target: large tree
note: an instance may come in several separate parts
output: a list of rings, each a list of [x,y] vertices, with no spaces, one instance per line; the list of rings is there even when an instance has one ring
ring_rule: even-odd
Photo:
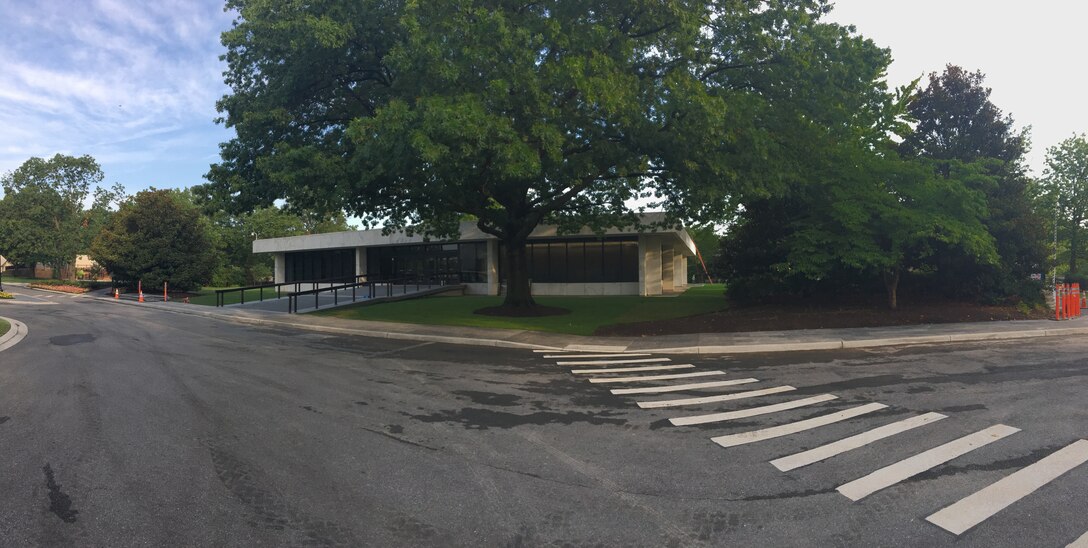
[[[1041,296],[1038,284],[1030,282],[1030,274],[1042,271],[1045,265],[1047,245],[1043,219],[1036,213],[1031,192],[1031,181],[1024,169],[1024,157],[1030,144],[1026,129],[1017,130],[1011,116],[1005,114],[990,100],[991,90],[985,87],[982,72],[969,72],[955,65],[948,65],[942,74],[930,73],[928,86],[913,98],[908,109],[917,122],[917,128],[906,137],[901,147],[904,154],[932,160],[940,175],[949,177],[953,171],[975,173],[965,181],[985,199],[984,225],[994,239],[999,260],[991,264],[981,263],[969,254],[953,247],[939,245],[936,251],[936,284],[947,292],[992,301],[1015,297],[1038,301]]]
[[[227,6],[239,12],[233,28],[223,34],[231,93],[218,102],[224,121],[238,136],[221,146],[222,161],[210,169],[210,191],[242,208],[268,205],[282,197],[307,210],[345,210],[367,222],[380,222],[390,229],[407,227],[437,235],[450,235],[463,215],[473,215],[480,229],[501,239],[507,254],[507,306],[531,306],[525,251],[527,237],[540,223],[555,223],[566,229],[636,223],[631,200],[646,197],[669,213],[667,220],[718,220],[741,193],[778,190],[800,175],[807,131],[827,131],[826,119],[847,120],[860,84],[870,84],[855,68],[885,54],[848,29],[820,21],[830,6],[825,0],[660,2],[639,0],[560,1],[513,4],[495,1],[388,2],[381,0],[230,0]]]
[[[31,158],[14,170],[3,175],[0,182],[5,194],[0,204],[0,251],[13,262],[26,264],[41,263],[59,269],[72,263],[78,253],[86,253],[90,238],[101,225],[97,220],[107,217],[113,194],[98,187],[105,176],[95,159],[86,155],[79,157],[58,154],[49,159]],[[84,210],[84,204],[93,189],[96,197],[91,210]]]
[[[147,287],[161,287],[164,281],[178,289],[195,289],[207,282],[215,265],[215,253],[208,232],[208,221],[203,218],[199,210],[176,191],[168,190],[148,190],[136,194],[134,198],[125,202],[92,243],[91,255],[118,280],[131,284],[141,281]]]
[[[1088,219],[1088,139],[1082,134],[1067,139],[1047,149],[1045,175],[1040,181],[1040,190],[1045,202],[1064,229],[1069,246],[1068,271],[1074,274],[1078,273],[1078,252],[1082,244],[1084,224]]]

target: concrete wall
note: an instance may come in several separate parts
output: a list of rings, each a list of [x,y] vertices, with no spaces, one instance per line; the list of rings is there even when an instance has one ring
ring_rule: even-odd
[[[676,251],[673,258],[673,281],[674,291],[683,291],[687,286],[687,257]]]
[[[548,295],[589,296],[616,295],[640,295],[640,284],[636,282],[619,282],[615,283],[532,283],[532,294],[537,296]]]

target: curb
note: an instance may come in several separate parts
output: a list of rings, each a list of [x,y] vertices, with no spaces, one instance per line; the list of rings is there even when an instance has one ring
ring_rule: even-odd
[[[1088,326],[1080,327],[939,335],[926,335],[910,337],[815,341],[809,342],[732,345],[701,345],[680,347],[631,349],[629,345],[623,346],[624,350],[663,354],[690,355],[768,353],[872,348],[879,347],[1021,339],[1088,334]],[[376,338],[503,348],[551,350],[577,350],[593,346],[617,352],[619,347],[571,344],[564,346],[553,346],[496,339],[471,338],[439,335],[366,330],[338,327],[303,324],[266,319],[230,316],[193,310],[180,310],[157,307],[147,307],[162,311],[216,319],[230,323],[291,328],[315,332],[362,336]],[[93,296],[97,300],[133,306],[147,306],[140,303]]]
[[[27,335],[29,330],[25,324],[13,319],[5,317],[0,317],[12,326],[4,335],[0,335],[0,352],[8,349],[14,346],[23,340]]]
[[[203,317],[233,323],[262,326],[283,327],[323,333],[327,333],[362,336],[374,338],[478,346],[521,349],[563,350],[562,347],[517,342],[498,339],[482,339],[437,335],[374,331],[287,322],[257,318],[230,316],[193,310],[177,310],[158,307],[147,307],[146,303],[130,302],[109,298],[93,297],[97,300],[131,306],[142,306],[159,311]]]

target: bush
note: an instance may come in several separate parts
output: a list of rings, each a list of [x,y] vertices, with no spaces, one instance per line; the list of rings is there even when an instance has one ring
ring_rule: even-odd
[[[0,299],[14,299],[14,295],[10,293],[4,292],[0,292]]]

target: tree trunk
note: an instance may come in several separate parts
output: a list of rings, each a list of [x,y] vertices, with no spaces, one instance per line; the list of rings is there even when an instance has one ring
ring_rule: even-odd
[[[884,283],[886,288],[889,308],[892,310],[897,310],[897,288],[900,277],[900,269],[897,265],[896,267],[886,270],[883,275]]]
[[[532,299],[529,275],[526,240],[504,241],[507,268],[506,277],[506,292],[503,307],[510,308],[527,308],[535,306],[536,302]]]

